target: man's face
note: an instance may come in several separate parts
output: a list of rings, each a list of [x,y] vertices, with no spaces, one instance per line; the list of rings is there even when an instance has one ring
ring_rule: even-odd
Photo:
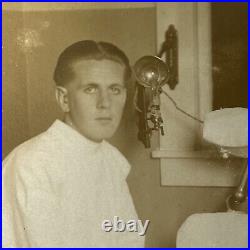
[[[120,122],[122,115],[126,99],[126,91],[124,83],[124,75],[125,67],[118,63],[107,59],[99,60],[90,59],[88,60],[82,60],[74,64],[73,66],[75,74],[75,78],[69,84],[67,88],[68,92],[69,114],[74,127],[83,135],[89,139],[98,142],[104,139],[110,138],[115,132]]]

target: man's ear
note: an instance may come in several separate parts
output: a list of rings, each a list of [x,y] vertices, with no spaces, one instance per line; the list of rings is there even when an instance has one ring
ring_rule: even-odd
[[[70,109],[68,101],[68,90],[64,87],[60,86],[56,86],[55,95],[56,93],[56,98],[57,102],[64,113],[66,113],[70,111]]]

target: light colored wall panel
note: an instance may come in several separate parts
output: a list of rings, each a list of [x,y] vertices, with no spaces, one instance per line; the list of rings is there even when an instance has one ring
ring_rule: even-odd
[[[200,119],[204,119],[206,113],[212,110],[212,91],[211,40],[210,3],[190,3],[157,3],[157,45],[159,49],[164,38],[164,34],[170,24],[174,24],[178,32],[179,58],[179,82],[174,90],[170,90],[168,86],[164,86],[165,91],[175,100],[178,106],[188,113]],[[162,113],[166,134],[160,137],[160,150],[155,150],[151,156],[161,159],[161,184],[171,186],[205,186],[218,187],[222,186],[227,187],[236,186],[242,170],[242,166],[225,168],[227,162],[222,160],[215,161],[205,149],[213,147],[210,145],[206,145],[202,138],[202,125],[189,117],[178,111],[170,100],[161,93]],[[186,155],[190,156],[188,160],[184,159]]]

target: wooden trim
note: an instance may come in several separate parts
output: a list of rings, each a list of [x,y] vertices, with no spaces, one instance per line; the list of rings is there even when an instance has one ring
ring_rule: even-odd
[[[2,4],[2,8],[3,10],[14,11],[51,11],[74,10],[89,10],[106,9],[104,10],[113,9],[118,9],[139,8],[154,8],[156,3],[152,2],[140,2],[135,3],[125,2],[105,2],[107,3],[99,2],[48,2],[11,2],[13,3],[9,2],[8,3],[4,3]]]

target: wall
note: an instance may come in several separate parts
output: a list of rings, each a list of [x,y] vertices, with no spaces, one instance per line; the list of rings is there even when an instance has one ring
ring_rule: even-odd
[[[23,13],[9,13],[3,12],[3,18],[2,29],[3,35],[2,44],[3,48],[2,51],[3,53],[2,58],[3,62],[2,75],[2,106],[3,104],[2,113],[2,138],[3,144],[2,157],[4,158],[9,151],[28,138],[29,124],[28,125],[27,98],[27,90],[26,85],[27,81],[26,68],[26,56],[21,52],[17,46],[17,41],[15,37],[17,33],[23,26]]]
[[[25,12],[22,17],[23,27],[33,42],[23,51],[15,42],[9,44],[6,50],[6,58],[13,58],[13,51],[18,51],[22,58],[20,62],[23,66],[17,69],[9,65],[7,59],[3,61],[9,76],[3,83],[3,97],[7,96],[3,102],[3,110],[6,115],[3,121],[5,127],[3,141],[5,153],[10,151],[16,144],[37,134],[44,130],[52,123],[54,119],[61,116],[54,100],[54,93],[52,77],[53,69],[59,52],[72,42],[83,39],[92,39],[112,41],[126,51],[133,65],[134,61],[145,54],[156,54],[156,24],[155,9],[151,7],[139,9],[107,10],[103,11],[97,10]],[[131,163],[133,167],[128,179],[129,186],[139,215],[143,220],[147,219],[151,221],[146,239],[146,247],[175,247],[176,231],[188,215],[198,212],[209,212],[222,211],[225,207],[224,200],[232,190],[224,188],[212,188],[168,187],[160,185],[160,165],[158,159],[151,159],[150,150],[145,150],[143,146],[136,138],[137,129],[135,123],[135,119],[132,109],[132,100],[131,94],[121,126],[119,130],[112,141],[124,154]],[[5,20],[11,17],[11,21],[4,32],[8,32],[9,40],[16,41],[18,34],[21,41],[24,34],[19,32],[21,31],[20,12],[9,12],[5,14]],[[13,120],[13,113],[14,108],[13,103],[17,106],[18,111],[21,115],[19,121]],[[152,139],[153,148],[158,146],[158,136],[154,135]],[[132,84],[129,90],[130,95],[133,91]],[[20,105],[15,102],[22,101]],[[17,135],[23,135],[19,139]],[[29,31],[40,31],[34,33]]]

